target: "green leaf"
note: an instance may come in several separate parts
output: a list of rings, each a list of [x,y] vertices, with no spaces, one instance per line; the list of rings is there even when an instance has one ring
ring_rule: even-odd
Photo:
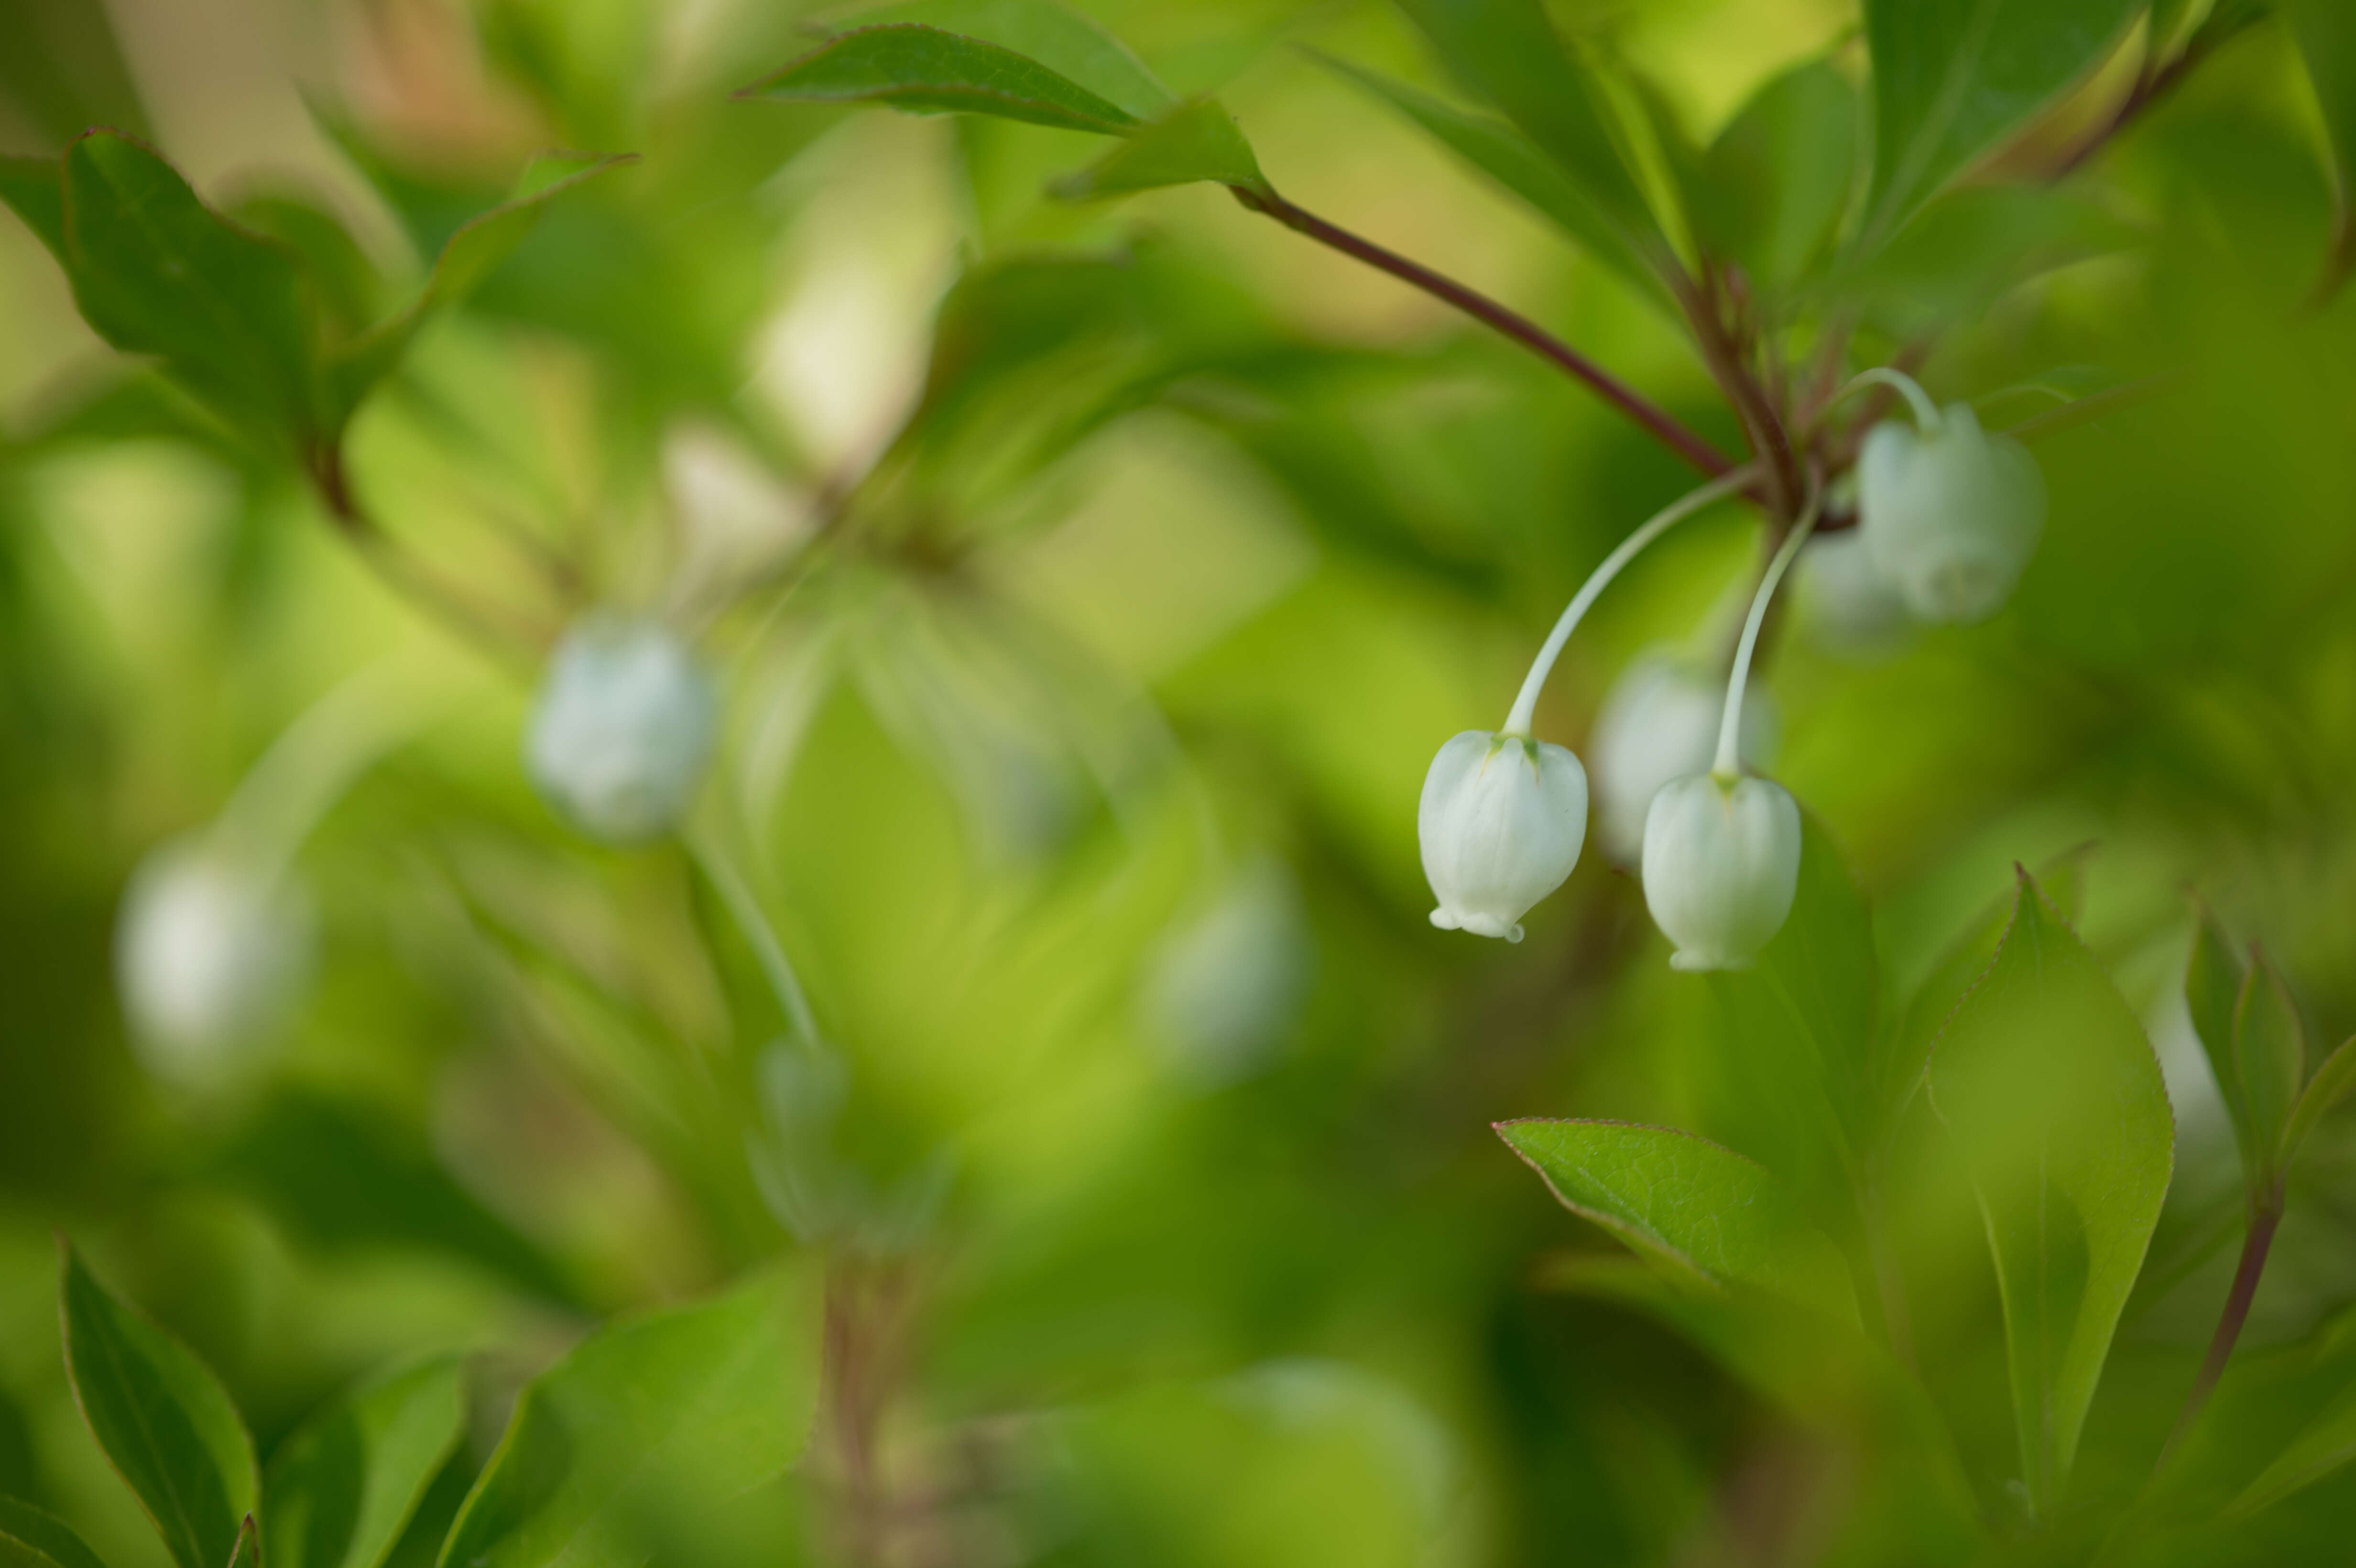
[[[467,220],[445,242],[419,296],[401,312],[381,322],[333,353],[327,369],[332,426],[340,431],[368,394],[398,364],[423,326],[439,311],[455,304],[475,290],[528,237],[551,202],[602,174],[636,162],[637,155],[608,155],[553,153],[541,155],[527,165],[510,199]]]
[[[1765,1167],[1707,1139],[1674,1129],[1613,1122],[1527,1118],[1494,1124],[1501,1137],[1537,1171],[1563,1206],[1602,1227],[1651,1260],[1696,1283],[1752,1285],[1854,1323],[1857,1306],[1844,1259],[1829,1239],[1804,1221],[1796,1200]]]
[[[2330,157],[2335,207],[2333,252],[2327,264],[2326,291],[2356,262],[2356,10],[2344,0],[2281,0],[2282,11],[2288,21],[2322,115]]]
[[[356,1391],[307,1423],[278,1448],[266,1470],[266,1560],[272,1568],[376,1568],[385,1561],[434,1478],[460,1443],[466,1418],[462,1362],[446,1356],[386,1376]]]
[[[327,1254],[385,1246],[424,1249],[464,1258],[552,1301],[577,1307],[580,1294],[545,1253],[482,1205],[447,1173],[425,1140],[363,1103],[288,1087],[273,1093],[203,1167],[206,1172],[258,1200],[301,1244]]]
[[[847,32],[738,94],[780,101],[819,102],[882,102],[914,112],[975,112],[1057,128],[1107,134],[1125,134],[1142,123],[1139,117],[1041,64],[1004,48],[931,27],[899,23]]]
[[[304,269],[292,250],[231,224],[202,203],[180,174],[153,150],[119,132],[97,129],[74,141],[63,158],[63,224],[54,239],[28,216],[59,257],[84,318],[100,336],[122,352],[156,356],[168,374],[251,437],[268,444],[305,444],[322,426],[314,335],[304,308]],[[22,176],[8,182],[12,193],[22,187]]]
[[[0,155],[0,197],[63,265],[67,251],[61,167],[58,160],[14,155]]]
[[[2356,1037],[2351,1037],[2330,1053],[2297,1098],[2284,1135],[2278,1157],[2278,1168],[2286,1170],[2318,1122],[2344,1098],[2351,1086],[2356,1086]]]
[[[254,1518],[250,1512],[241,1520],[236,1539],[234,1551],[228,1568],[261,1568],[262,1561],[261,1542]]]
[[[2301,1428],[2287,1446],[2227,1505],[2221,1518],[2227,1522],[2237,1521],[2264,1509],[2356,1460],[2356,1386],[2345,1389]]]
[[[1188,101],[1141,130],[1098,163],[1056,181],[1054,194],[1071,200],[1097,199],[1164,187],[1206,181],[1246,189],[1268,189],[1251,148],[1231,116],[1213,100]]]
[[[1400,0],[1401,7],[1429,37],[1456,77],[1511,119],[1575,186],[1631,251],[1647,259],[1666,258],[1666,242],[1646,202],[1640,181],[1622,155],[1618,123],[1599,81],[1562,43],[1538,0]]]
[[[2019,873],[2012,920],[1991,966],[1941,1033],[1930,1061],[1931,1104],[1954,1138],[1978,1200],[1999,1288],[2021,1458],[2032,1504],[2041,1511],[2060,1498],[2118,1318],[2147,1247],[2171,1176],[2173,1122],[2159,1069],[2134,1011],[2025,870]]]
[[[105,1568],[101,1559],[62,1521],[15,1498],[0,1496],[0,1568]]]
[[[1958,187],[1933,200],[1898,236],[1866,261],[1834,277],[1827,291],[1891,333],[1907,336],[1977,319],[2008,292],[2037,276],[2090,258],[2129,249],[2143,236],[2102,202],[2072,186],[1986,185]]]
[[[8,43],[0,52],[0,94],[20,122],[28,122],[45,148],[61,146],[91,124],[114,124],[144,133],[145,128],[138,94],[104,5],[83,0],[0,0],[0,34]]]
[[[2145,0],[1866,0],[1863,19],[1874,71],[1875,165],[1862,237],[1869,250],[1889,240],[1922,204],[2096,66],[2143,8]]]
[[[2234,1045],[2234,1015],[2244,986],[2244,968],[2205,905],[2197,905],[2196,932],[2185,978],[2185,996],[2190,1020],[2229,1115],[2247,1174],[2255,1172],[2261,1147],[2251,1124],[2249,1105]]]
[[[240,1519],[255,1508],[258,1489],[252,1444],[232,1403],[210,1371],[177,1340],[118,1301],[91,1275],[70,1246],[61,1242],[60,1313],[67,1371],[84,1419],[108,1459],[137,1495],[179,1568],[220,1568],[237,1548]]]
[[[636,1568],[647,1559],[647,1541],[671,1521],[744,1491],[783,1470],[800,1452],[815,1403],[816,1326],[804,1295],[770,1275],[709,1303],[620,1322],[591,1337],[525,1389],[501,1444],[468,1497],[439,1559],[444,1568]]]
[[[1739,261],[1760,287],[1783,290],[1796,283],[1827,250],[1848,202],[1858,170],[1860,107],[1855,87],[1831,64],[1815,59],[1783,72],[1767,82],[1720,133],[1703,157],[1695,192],[1694,219],[1700,237],[1712,252]]]
[[[1031,59],[1143,122],[1157,119],[1177,105],[1177,99],[1125,45],[1089,18],[1047,0],[909,0],[817,20],[811,25],[832,35],[888,24],[920,24],[987,44]]]
[[[1879,974],[1869,916],[1861,890],[1824,827],[1812,814],[1803,813],[1803,857],[1792,913],[1751,973],[1773,988],[1777,1001],[1804,1033],[1826,1081],[1828,1098],[1849,1117],[1860,1116],[1868,1086]]]
[[[2234,1008],[2233,1043],[2236,1070],[2248,1104],[2253,1167],[2263,1180],[2276,1174],[2276,1159],[2306,1078],[2303,1029],[2295,1008],[2281,980],[2261,951],[2253,944],[2252,961]]]
[[[1676,306],[1657,272],[1629,242],[1623,232],[1589,196],[1511,123],[1456,107],[1392,78],[1320,53],[1317,58],[1385,101],[1448,148],[1555,223],[1565,234],[1673,314]]]
[[[380,312],[384,280],[350,233],[335,215],[297,196],[265,193],[239,201],[229,216],[244,228],[284,245],[297,254],[303,263],[313,317],[326,325],[330,340],[347,339],[373,322]]]

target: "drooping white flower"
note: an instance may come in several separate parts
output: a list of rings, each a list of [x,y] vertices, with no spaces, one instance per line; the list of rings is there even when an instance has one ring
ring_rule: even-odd
[[[1744,968],[1780,930],[1794,906],[1802,847],[1802,827],[1795,801],[1781,785],[1761,777],[1730,778],[1713,773],[1682,777],[1661,789],[1651,804],[1645,828],[1642,880],[1648,907],[1658,927],[1676,944],[1671,965],[1683,971]]]
[[[1868,432],[1858,460],[1859,531],[1874,561],[1919,618],[1934,623],[1973,623],[1992,615],[2009,595],[2037,543],[2046,507],[2045,484],[2034,460],[2019,442],[2002,434],[1985,434],[1969,405],[1956,402],[1916,430],[1899,421],[1885,421]]]
[[[1635,866],[1642,854],[1646,816],[1655,794],[1670,781],[1709,768],[1725,704],[1724,686],[1716,677],[1675,657],[1656,652],[1633,660],[1611,688],[1597,717],[1588,748],[1596,800],[1598,833],[1607,855],[1623,866]],[[1754,688],[1745,695],[1740,730],[1740,760],[1752,766],[1765,766],[1774,748],[1778,727],[1771,699]]]
[[[1899,585],[1883,572],[1858,528],[1814,539],[1801,555],[1794,589],[1800,614],[1817,642],[1835,654],[1867,659],[1896,651],[1907,642],[1918,624]]]
[[[1280,1048],[1302,999],[1314,954],[1297,889],[1282,863],[1271,858],[1255,861],[1229,880],[1214,901],[1174,925],[1159,945],[1149,971],[1144,997],[1147,1019],[1173,1069],[1195,1084],[1210,1087],[1239,1081],[1264,1067]]]
[[[550,804],[588,835],[616,844],[645,839],[674,827],[691,800],[712,743],[718,705],[709,678],[680,638],[658,623],[596,613],[569,630],[552,657],[530,718],[526,744],[528,766],[535,784]]]
[[[1430,768],[1419,805],[1419,829],[1422,863],[1439,904],[1430,916],[1433,925],[1519,942],[1522,914],[1562,883],[1575,865],[1584,840],[1588,801],[1587,777],[1578,758],[1567,749],[1524,736],[1468,730],[1444,743]]]
[[[313,924],[308,901],[285,880],[198,837],[164,845],[144,859],[126,888],[116,932],[116,975],[135,1054],[156,1075],[177,1083],[215,1082],[271,1042],[299,998],[312,965]]]

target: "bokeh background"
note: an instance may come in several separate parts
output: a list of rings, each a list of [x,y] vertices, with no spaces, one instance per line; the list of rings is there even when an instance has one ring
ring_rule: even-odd
[[[1696,977],[1672,975],[1633,879],[1592,851],[1515,947],[1432,930],[1414,841],[1416,790],[1440,741],[1497,721],[1551,617],[1609,545],[1684,485],[1675,461],[1537,359],[1202,187],[1082,208],[1041,194],[1087,139],[1029,126],[731,101],[803,45],[790,0],[10,0],[0,5],[0,148],[48,153],[91,123],[147,135],[220,207],[264,197],[332,211],[359,238],[353,287],[397,298],[446,234],[544,146],[645,155],[558,206],[466,308],[440,321],[354,432],[355,476],[391,533],[528,626],[620,604],[691,632],[722,682],[728,717],[700,829],[755,892],[811,994],[831,1057],[779,1058],[786,1021],[720,885],[680,846],[605,850],[567,831],[529,787],[519,739],[536,670],[461,637],[366,569],[295,480],[210,436],[86,330],[48,254],[10,218],[0,236],[0,1489],[46,1502],[121,1568],[164,1560],[75,1413],[58,1356],[55,1232],[208,1359],[270,1446],[357,1374],[430,1349],[478,1350],[479,1437],[436,1491],[446,1519],[520,1381],[606,1314],[696,1296],[766,1258],[857,1249],[873,1295],[894,1563],[1772,1564],[1957,1560],[1936,1527],[1884,1506],[1859,1432],[1791,1406],[1634,1307],[1548,1286],[1547,1260],[1612,1244],[1557,1207],[1487,1124],[1524,1115],[1613,1115],[1747,1142],[1746,1108]],[[1826,826],[1869,892],[1893,997],[2032,867],[2084,845],[2083,929],[2151,1029],[2179,1127],[2171,1204],[2094,1413],[2085,1484],[2131,1489],[2215,1317],[2239,1202],[2231,1138],[2183,1012],[2190,888],[2276,956],[2319,1050],[2356,1029],[2356,309],[2305,309],[2334,210],[2314,100],[2286,40],[2256,27],[2042,205],[1998,205],[1856,286],[1869,345],[1930,344],[1923,380],[2005,424],[2093,381],[2191,367],[2180,391],[2039,444],[2053,507],[2040,554],[1997,622],[1860,644],[1801,591],[1764,670],[1783,731],[1775,772]],[[1736,430],[1658,310],[1299,45],[1447,90],[1409,27],[1371,2],[1089,0],[1095,14],[1180,91],[1218,90],[1287,196],[1525,310],[1730,447]],[[230,813],[279,836],[294,867],[293,1005],[196,1058],[143,1044],[116,987],[118,913],[142,864]],[[1820,54],[1858,69],[1855,9],[1840,0],[1579,0],[1558,16],[1642,70],[1698,139],[1781,68]],[[1615,675],[1660,645],[1712,657],[1756,561],[1756,524],[1730,508],[1688,526],[1632,571],[1573,643],[1540,708],[1539,734],[1580,744]],[[2265,1421],[2356,1378],[2335,1335],[2356,1292],[2356,1128],[2333,1125],[2304,1173],[2243,1355]],[[1942,1392],[1987,1509],[2004,1509],[2008,1436],[1994,1318]],[[2275,1510],[2203,1561],[2326,1562],[2356,1510],[2345,1475]],[[841,1102],[815,1175],[794,1165],[813,1072]],[[777,1549],[830,1560],[819,1499]],[[881,456],[890,472],[845,515],[832,502]],[[2035,249],[2050,261],[2023,284],[1988,262]],[[2060,112],[2089,120],[2115,69]]]

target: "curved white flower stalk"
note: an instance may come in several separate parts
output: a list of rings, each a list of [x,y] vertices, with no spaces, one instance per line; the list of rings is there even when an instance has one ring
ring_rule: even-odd
[[[1562,746],[1537,741],[1529,733],[1539,692],[1571,633],[1603,590],[1634,557],[1675,523],[1745,487],[1756,477],[1755,466],[1744,465],[1695,489],[1641,525],[1603,560],[1569,604],[1537,654],[1500,731],[1462,731],[1441,746],[1427,774],[1419,806],[1419,836],[1423,867],[1439,904],[1430,916],[1433,925],[1518,942],[1523,934],[1520,917],[1569,877],[1584,843],[1588,799],[1587,775],[1577,756]]]
[[[1898,389],[1913,408],[1915,429],[1893,420],[1875,424],[1862,443],[1857,464],[1860,538],[1871,559],[1917,617],[1932,623],[1968,624],[1987,619],[2008,598],[2038,541],[2047,505],[2042,474],[2024,446],[2009,436],[1984,432],[1971,406],[1959,402],[1939,411],[1913,380],[1894,370],[1877,368],[1852,380],[1851,389],[1877,381]]]
[[[300,1003],[313,967],[316,937],[314,906],[291,865],[305,837],[362,772],[439,711],[439,701],[425,684],[380,664],[345,681],[293,723],[255,763],[211,825],[148,851],[126,885],[115,935],[115,972],[134,1054],[147,1070],[166,1082],[197,1088],[232,1078],[278,1037]]]
[[[711,680],[681,639],[661,624],[596,612],[570,627],[552,656],[529,723],[525,758],[535,786],[556,810],[588,836],[616,845],[642,841],[674,828],[691,801],[713,743],[718,705]]]
[[[1739,751],[1740,716],[1752,657],[1766,610],[1781,580],[1814,528],[1822,495],[1818,489],[1768,566],[1756,594],[1737,652],[1720,723],[1715,764],[1709,773],[1688,775],[1664,786],[1653,799],[1645,823],[1642,873],[1647,905],[1656,923],[1676,945],[1671,965],[1683,970],[1740,969],[1747,966],[1783,925],[1795,897],[1803,837],[1796,802],[1779,784],[1741,773]]]

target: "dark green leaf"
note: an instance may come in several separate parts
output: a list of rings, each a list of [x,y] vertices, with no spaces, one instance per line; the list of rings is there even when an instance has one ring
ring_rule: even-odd
[[[337,429],[348,420],[370,389],[398,364],[419,331],[434,314],[463,300],[519,246],[534,227],[550,202],[599,175],[636,161],[635,155],[613,156],[575,154],[545,154],[528,165],[509,199],[464,223],[444,245],[420,295],[409,306],[335,351],[328,367],[332,417]]]
[[[2263,954],[2254,944],[2251,964],[2234,1008],[2233,1043],[2235,1068],[2247,1102],[2253,1164],[2260,1178],[2270,1178],[2276,1171],[2276,1160],[2306,1077],[2303,1028],[2286,989]]]
[[[2145,0],[1866,0],[1863,16],[1874,69],[1875,146],[1873,176],[1863,232],[1869,249],[1889,240],[1922,204],[2096,66],[2142,9]]]
[[[2026,872],[2020,873],[2013,916],[1990,968],[1941,1033],[1930,1060],[1931,1104],[1955,1139],[1979,1203],[2001,1296],[2021,1460],[2033,1505],[2042,1511],[2061,1495],[2123,1305],[2139,1270],[2171,1176],[2173,1122],[2159,1070],[2134,1011]]]
[[[62,1521],[14,1498],[0,1496],[0,1568],[104,1568],[101,1559]]]
[[[0,50],[0,98],[31,122],[44,147],[61,147],[91,124],[113,124],[144,133],[145,121],[134,85],[109,20],[108,7],[83,0],[0,0],[0,36],[8,45]]]
[[[460,1360],[446,1356],[385,1377],[354,1392],[291,1435],[273,1456],[266,1474],[266,1557],[271,1568],[378,1568],[391,1551],[427,1488],[463,1436],[466,1413]]]
[[[260,1537],[253,1516],[249,1513],[241,1520],[237,1536],[233,1553],[230,1561],[230,1568],[260,1568],[262,1562]]]
[[[1764,1167],[1711,1141],[1679,1130],[1612,1122],[1531,1118],[1495,1124],[1500,1136],[1537,1171],[1562,1205],[1612,1232],[1644,1255],[1694,1282],[1755,1285],[1850,1321],[1856,1318],[1855,1298],[1844,1259],[1829,1239],[1806,1223],[1794,1197]]]
[[[1696,190],[1694,218],[1700,238],[1713,251],[1740,262],[1759,285],[1778,290],[1794,283],[1826,251],[1851,195],[1858,162],[1860,109],[1856,91],[1839,70],[1816,59],[1771,79],[1720,133],[1703,158]]]
[[[2197,905],[2195,936],[2184,983],[2189,1015],[2232,1123],[2246,1172],[2255,1175],[2261,1148],[2251,1124],[2248,1100],[2234,1048],[2233,1018],[2244,984],[2244,968],[2205,905]]]
[[[923,25],[901,24],[865,28],[844,34],[739,94],[781,101],[819,102],[884,102],[909,112],[983,113],[1046,126],[1107,134],[1125,134],[1142,123],[1139,118],[1054,70],[999,46]]]
[[[2230,1502],[2222,1515],[2228,1522],[2248,1517],[2317,1482],[2356,1459],[2356,1385],[2344,1390],[2299,1430],[2286,1447]]]
[[[1050,0],[910,0],[819,19],[815,25],[832,35],[888,24],[917,24],[982,42],[1033,60],[1143,122],[1159,118],[1176,105],[1177,100],[1125,45],[1092,20]]]
[[[1656,270],[1629,243],[1622,229],[1575,182],[1554,165],[1514,125],[1492,117],[1464,111],[1389,77],[1340,59],[1319,56],[1326,63],[1374,92],[1460,156],[1544,215],[1596,258],[1610,266],[1673,314],[1676,307]]]
[[[58,160],[0,155],[0,198],[63,264],[67,251],[61,167]]]
[[[342,341],[372,323],[380,313],[383,279],[346,227],[331,213],[299,197],[271,194],[252,197],[239,202],[229,215],[242,227],[282,244],[296,253],[304,264],[314,317],[325,324],[330,340]]]
[[[116,1300],[87,1270],[70,1245],[61,1244],[60,1312],[67,1371],[82,1414],[98,1444],[151,1516],[178,1568],[220,1568],[237,1549],[240,1520],[255,1507],[258,1487],[251,1442],[230,1398],[209,1370],[178,1341]]]
[[[83,316],[102,338],[124,352],[156,356],[169,374],[249,435],[268,443],[304,445],[322,426],[314,335],[304,309],[302,266],[292,251],[231,224],[204,205],[177,170],[152,150],[121,133],[100,130],[79,138],[64,155],[64,247],[59,254]]]
[[[778,1473],[796,1459],[806,1437],[815,1397],[816,1325],[803,1294],[769,1276],[709,1303],[622,1322],[594,1335],[526,1388],[498,1449],[475,1486],[442,1552],[444,1568],[636,1568],[647,1559],[647,1541],[674,1519],[688,1518]]]
[[[255,1198],[302,1243],[326,1253],[383,1246],[427,1249],[465,1258],[552,1300],[577,1306],[579,1294],[543,1252],[475,1200],[444,1169],[424,1140],[364,1104],[291,1088],[275,1093],[209,1161],[208,1171]]]
[[[1213,100],[1198,100],[1181,106],[1141,130],[1096,164],[1056,181],[1055,194],[1070,200],[1095,199],[1171,186],[1206,181],[1248,189],[1267,188],[1252,150],[1232,117]]]
[[[2282,0],[2282,11],[2288,20],[2321,112],[2331,157],[2335,209],[2334,254],[2328,263],[2327,288],[2356,263],[2356,8],[2343,0]]]
[[[2317,1124],[2345,1097],[2351,1086],[2356,1086],[2356,1037],[2352,1037],[2332,1051],[2300,1094],[2292,1112],[2281,1145],[2277,1166],[2286,1169]]]
[[[2009,291],[2044,272],[2137,244],[2141,235],[2104,205],[2075,187],[1992,185],[1959,187],[1934,200],[1897,237],[1862,266],[1838,278],[1834,286],[1871,320],[1896,335],[1922,333],[1978,317]]]
[[[1587,67],[1567,49],[1537,0],[1401,0],[1401,6],[1430,39],[1456,77],[1510,118],[1577,187],[1633,251],[1649,260],[1667,257],[1667,246],[1622,147],[1618,123],[1600,84]]]

